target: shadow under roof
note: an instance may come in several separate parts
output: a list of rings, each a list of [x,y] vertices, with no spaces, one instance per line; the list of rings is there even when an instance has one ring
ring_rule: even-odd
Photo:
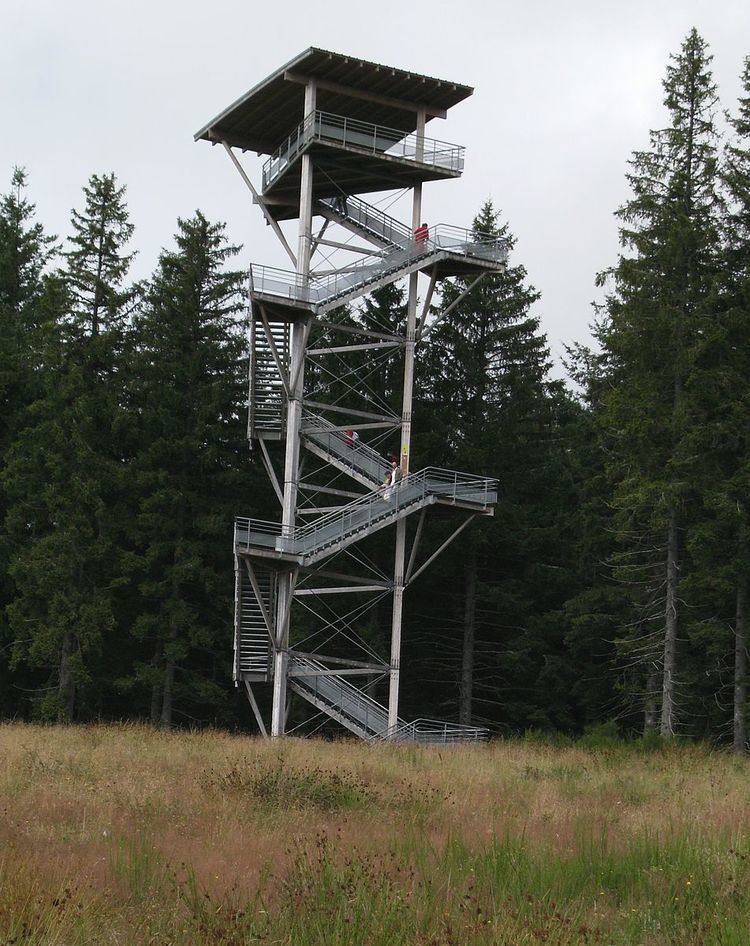
[[[195,140],[226,141],[229,145],[271,155],[303,119],[304,101],[304,84],[284,77],[289,72],[298,77],[312,77],[337,88],[318,87],[316,104],[319,109],[363,121],[411,132],[416,129],[418,107],[438,112],[448,109],[471,95],[474,90],[468,86],[422,75],[316,48],[310,47],[254,87],[195,134]],[[372,94],[379,102],[349,95],[340,86]],[[388,99],[403,102],[403,107],[394,104]]]

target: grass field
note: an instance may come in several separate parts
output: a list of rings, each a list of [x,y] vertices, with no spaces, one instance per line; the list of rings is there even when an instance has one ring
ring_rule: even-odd
[[[520,741],[445,751],[292,740],[274,744],[215,732],[160,734],[141,726],[45,727],[0,725],[0,945],[11,944],[266,944],[386,946],[454,946],[472,944],[748,946],[750,939],[750,789],[748,762],[703,748],[674,746],[648,752],[626,747],[565,748]]]

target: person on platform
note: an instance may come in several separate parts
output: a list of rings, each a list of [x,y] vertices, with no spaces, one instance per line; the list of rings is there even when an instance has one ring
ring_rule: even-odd
[[[386,476],[384,483],[384,494],[383,498],[387,501],[391,499],[394,493],[402,479],[402,472],[400,467],[394,458],[391,462],[391,466]]]
[[[415,229],[415,239],[417,250],[421,251],[425,249],[429,236],[429,229],[427,223],[423,223]]]

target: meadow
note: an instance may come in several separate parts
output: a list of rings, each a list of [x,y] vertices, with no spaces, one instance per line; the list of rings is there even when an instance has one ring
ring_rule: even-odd
[[[553,745],[537,740],[500,741],[484,746],[441,750],[290,739],[273,743],[218,732],[160,733],[141,726],[44,727],[12,723],[0,725],[0,944],[17,946],[272,944],[295,946],[503,946],[597,944],[604,946],[748,946],[750,939],[750,763],[702,746]]]

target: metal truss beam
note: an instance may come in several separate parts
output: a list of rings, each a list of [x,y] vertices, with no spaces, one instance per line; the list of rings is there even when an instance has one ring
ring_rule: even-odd
[[[307,482],[300,481],[299,488],[348,498],[360,499],[368,493],[358,492],[351,490],[344,490],[327,486],[322,486]]]
[[[334,676],[338,677],[345,676],[372,676],[379,673],[383,675],[387,672],[387,668],[379,671],[356,668],[340,668],[336,669],[312,670],[297,671],[290,670],[288,675],[292,678],[309,677],[319,677]]]
[[[354,345],[337,346],[328,348],[314,348],[307,351],[307,356],[344,353],[357,352],[369,350],[380,350],[395,347],[403,347],[403,341],[396,341],[388,342],[381,341],[377,342]]]
[[[420,341],[424,339],[439,323],[446,316],[468,295],[488,273],[481,273],[466,287],[462,293],[447,306],[447,308],[440,312],[433,323],[424,331],[417,336]]]
[[[395,416],[380,414],[347,408],[321,402],[305,399],[303,403],[306,406],[327,410],[333,412],[375,421],[389,422],[394,427],[400,426],[401,418]]]
[[[408,584],[410,585],[458,536],[473,520],[476,514],[471,514],[438,548],[413,574]]]
[[[265,740],[269,737],[255,697],[249,682],[245,678],[244,682],[246,693],[254,715],[262,736]]]
[[[228,143],[222,140],[222,145],[232,161],[246,185],[253,195],[254,200],[260,207],[267,221],[272,228],[288,255],[295,269],[297,268],[297,259],[286,239],[277,222],[270,213],[267,208],[265,200],[260,196]]]
[[[313,239],[311,247],[311,256],[315,253],[317,249],[323,235],[326,231],[328,227],[331,222],[329,219],[325,219],[317,235]]]
[[[291,380],[291,387],[292,391],[296,391],[300,375],[304,365],[304,358],[312,327],[313,318],[308,318],[304,326],[302,341],[302,355],[296,368],[294,375]]]
[[[376,592],[382,589],[368,584],[358,586],[350,585],[334,587],[302,588],[295,591],[295,596],[312,595],[321,595],[351,593]],[[381,590],[389,590],[386,587]]]
[[[252,587],[257,599],[270,641],[275,645],[275,640],[272,623],[263,599],[255,571],[252,565],[248,559],[244,559],[245,564]]]
[[[374,585],[385,590],[390,590],[392,584],[387,580],[377,579],[371,579],[360,576],[353,576],[349,574],[326,569],[320,569],[313,567],[306,567],[304,566],[299,568],[300,573],[307,574],[355,583]]]
[[[258,308],[265,337],[270,349],[286,394],[289,399],[291,396],[290,383],[286,369],[280,358],[267,316],[264,305],[259,303]]]
[[[403,342],[402,336],[372,331],[352,326],[343,325],[320,318],[316,319],[316,325],[324,328],[351,334],[391,341],[398,341]]]
[[[388,671],[388,665],[384,663],[377,663],[347,658],[333,657],[316,653],[310,653],[298,651],[293,649],[289,651],[292,656],[296,655],[305,658],[312,659],[326,663],[349,667],[354,667],[371,670],[377,672],[384,673]]]
[[[314,81],[319,89],[345,95],[351,98],[357,98],[414,113],[422,111],[430,118],[435,117],[445,119],[447,114],[446,110],[433,106],[426,106],[416,102],[411,102],[397,98],[358,89],[349,85],[344,85],[334,82],[320,79],[316,77]],[[291,71],[285,71],[284,76],[285,80],[302,84],[306,84],[310,81],[311,77]]]
[[[430,275],[430,280],[428,288],[416,332],[416,338],[420,338],[429,312],[429,309],[436,284],[437,278],[437,267],[434,267]]]
[[[283,493],[276,473],[273,467],[267,447],[264,440],[259,440],[261,451],[262,459],[268,476],[280,505],[283,505]]]
[[[349,244],[325,239],[318,237],[315,241],[316,245],[322,245],[330,247],[359,253],[372,256],[384,256],[386,252],[379,249],[375,250],[371,247],[363,246],[358,246],[354,244]],[[330,272],[346,271],[344,270],[334,270]]]
[[[427,506],[421,510],[411,549],[409,561],[404,578],[405,584],[408,585],[415,562],[416,556],[427,512]]]

